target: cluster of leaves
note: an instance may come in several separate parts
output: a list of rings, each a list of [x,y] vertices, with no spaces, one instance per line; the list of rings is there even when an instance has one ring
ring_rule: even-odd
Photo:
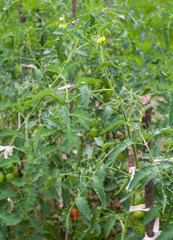
[[[128,214],[130,205],[143,202],[144,196],[144,187],[150,179],[154,178],[154,207],[147,213],[143,220],[144,226],[161,212],[161,220],[163,233],[159,239],[172,239],[172,193],[173,189],[172,176],[172,164],[169,160],[173,151],[173,140],[171,136],[173,130],[172,72],[171,67],[172,57],[170,41],[170,30],[173,26],[171,11],[173,6],[169,4],[162,5],[157,2],[146,5],[146,9],[143,13],[141,6],[137,7],[119,2],[112,5],[112,10],[106,7],[105,1],[87,1],[78,3],[79,13],[74,21],[71,15],[69,1],[23,1],[19,9],[20,1],[10,1],[1,1],[0,48],[0,93],[0,112],[0,145],[7,146],[14,146],[13,155],[4,160],[1,152],[0,168],[10,164],[16,165],[20,176],[10,182],[3,182],[0,186],[0,238],[5,239],[60,239],[67,234],[73,239],[103,239],[103,231],[105,239],[121,239],[122,229],[127,231],[126,239],[140,239],[143,235],[130,222],[124,225],[125,220],[134,217]],[[140,96],[147,93],[151,93],[153,110],[152,119],[152,131],[147,130],[147,136],[140,120],[148,106],[143,108],[140,100]],[[130,177],[128,170],[129,166],[136,164],[130,159],[130,153],[141,153],[143,142],[147,147],[147,142],[152,139],[152,147],[140,158],[136,159],[139,169],[127,191],[126,187]],[[77,207],[80,213],[78,218],[74,221],[69,220],[71,209]],[[63,14],[67,28],[59,27],[61,22],[60,18]],[[9,197],[13,204],[13,209],[9,209]],[[21,15],[26,17],[26,22],[21,22]],[[158,38],[161,29],[164,37]],[[142,162],[142,158],[148,159],[148,162]],[[157,28],[158,21],[163,23]],[[159,159],[159,165],[153,161]]]

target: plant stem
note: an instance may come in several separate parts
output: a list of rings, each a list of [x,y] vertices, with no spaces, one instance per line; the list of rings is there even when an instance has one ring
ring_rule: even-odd
[[[73,48],[72,49],[72,50],[66,62],[66,64],[70,61],[73,56],[74,53],[76,49],[79,42],[79,40],[78,38]],[[64,68],[65,67],[63,67],[60,73],[56,79],[52,84],[51,86],[54,87],[58,81],[59,77],[60,79],[62,72],[63,74]]]
[[[125,224],[123,229],[122,232],[121,240],[125,240],[125,237],[127,232],[127,228],[130,217],[130,212],[129,212],[126,218]]]

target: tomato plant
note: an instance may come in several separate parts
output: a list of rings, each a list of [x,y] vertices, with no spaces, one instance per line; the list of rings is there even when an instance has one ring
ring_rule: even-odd
[[[172,43],[172,1],[168,0],[163,4],[162,0],[148,1],[95,1],[62,1],[58,0],[44,1],[0,1],[0,74],[0,184],[1,215],[0,228],[0,239],[58,239],[67,238],[75,240],[80,239],[142,239],[146,227],[141,225],[141,220],[150,221],[161,212],[160,231],[168,237],[173,235],[172,229],[172,162],[173,146],[172,138],[173,128]],[[133,214],[129,213],[130,206],[144,204],[152,210],[148,213],[137,211]],[[153,197],[148,200],[147,195],[153,192]],[[151,184],[151,191],[145,190]],[[77,217],[79,221],[69,221]]]

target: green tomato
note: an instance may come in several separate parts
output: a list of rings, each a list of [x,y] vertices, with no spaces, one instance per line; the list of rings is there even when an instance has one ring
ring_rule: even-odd
[[[101,89],[102,87],[102,82],[98,82],[94,83],[94,89]]]
[[[59,76],[55,74],[52,76],[53,81],[54,80],[57,80],[55,79]]]
[[[96,127],[97,125],[95,120],[92,120],[90,123],[91,128],[92,127]]]
[[[143,211],[134,211],[133,213],[136,219],[137,218],[143,218],[145,214],[145,212]]]
[[[107,102],[109,101],[112,94],[112,92],[110,91],[106,91],[104,94],[104,101]]]
[[[93,137],[97,137],[99,133],[99,130],[96,128],[92,128],[89,133],[90,136]]]
[[[14,165],[12,164],[9,165],[4,168],[8,173],[9,171],[9,173],[14,171]]]
[[[6,180],[7,182],[11,182],[14,178],[15,177],[13,173],[10,173],[6,174]]]
[[[13,172],[14,177],[18,177],[18,171],[15,169]]]
[[[137,227],[137,228],[141,233],[145,233],[146,231],[146,226],[143,226],[139,224]]]
[[[0,182],[1,184],[4,180],[4,178],[5,178],[3,173],[1,171],[0,173]]]
[[[142,224],[142,220],[138,218],[139,219],[135,219],[133,222],[133,223],[136,227],[138,230],[139,231],[143,233],[146,231],[146,226],[143,226]]]

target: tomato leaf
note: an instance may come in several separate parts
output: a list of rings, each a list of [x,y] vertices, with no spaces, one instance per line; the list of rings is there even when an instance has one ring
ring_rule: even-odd
[[[106,207],[106,196],[105,194],[103,185],[101,179],[97,176],[95,175],[93,178],[93,187],[96,193],[100,199],[104,207]]]
[[[134,143],[132,140],[128,139],[127,139],[125,140],[124,141],[124,142],[119,143],[118,146],[116,146],[109,156],[107,162],[106,160],[106,164],[104,165],[108,166],[114,162],[120,153],[126,149],[126,148]]]
[[[115,219],[111,218],[107,221],[106,221],[104,229],[106,239],[109,235],[109,234],[115,223]]]
[[[90,220],[90,212],[88,202],[83,196],[81,196],[77,198],[76,203],[77,206],[80,212],[89,220]]]

